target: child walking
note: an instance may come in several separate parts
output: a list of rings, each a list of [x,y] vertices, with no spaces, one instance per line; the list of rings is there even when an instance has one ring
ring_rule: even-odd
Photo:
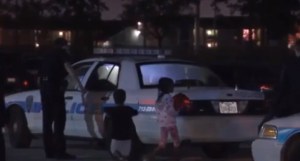
[[[178,112],[174,107],[173,102],[174,104],[173,98],[171,94],[172,93],[174,88],[174,84],[173,80],[169,78],[164,77],[159,80],[159,82],[158,86],[159,92],[158,97],[156,101],[156,106],[157,118],[158,124],[160,128],[160,139],[159,143],[157,147],[154,151],[152,155],[152,157],[159,151],[165,149],[169,135],[171,136],[173,143],[174,151],[175,149],[176,152],[180,145],[180,141],[177,128],[176,121],[176,117],[178,113]]]
[[[113,96],[116,104],[116,106],[105,109],[105,111],[109,116],[111,118],[112,124],[112,139],[110,149],[111,153],[120,160],[127,160],[129,156],[131,148],[132,141],[131,139],[133,134],[134,124],[132,118],[132,117],[138,114],[137,110],[135,110],[129,106],[125,106],[124,103],[126,98],[126,94],[124,90],[120,89],[119,89],[114,92]]]

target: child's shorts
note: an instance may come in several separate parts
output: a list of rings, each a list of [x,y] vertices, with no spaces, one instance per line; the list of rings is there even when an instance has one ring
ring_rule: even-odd
[[[119,152],[122,156],[127,157],[129,156],[131,148],[131,140],[120,140],[112,139],[111,144],[111,145],[110,149],[112,154],[117,154]]]

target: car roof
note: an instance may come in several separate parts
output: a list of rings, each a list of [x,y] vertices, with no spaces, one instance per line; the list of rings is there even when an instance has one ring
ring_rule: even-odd
[[[89,62],[102,61],[106,61],[119,63],[123,61],[129,61],[137,63],[157,62],[175,62],[192,63],[196,63],[191,61],[186,60],[167,57],[149,56],[122,56],[116,55],[118,56],[101,56],[86,58],[77,62],[78,63]]]

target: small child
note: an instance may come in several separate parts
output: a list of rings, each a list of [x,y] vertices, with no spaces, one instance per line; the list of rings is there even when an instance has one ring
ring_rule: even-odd
[[[174,84],[173,80],[169,78],[164,77],[159,80],[159,84],[158,86],[159,92],[158,97],[156,101],[156,107],[157,117],[158,123],[160,127],[160,139],[159,144],[155,151],[156,152],[162,149],[165,149],[167,143],[168,135],[170,134],[172,138],[174,149],[178,149],[180,145],[180,141],[177,128],[176,121],[176,117],[178,113],[178,112],[174,107],[174,102],[173,98],[171,94],[173,92],[174,88]]]
[[[138,114],[137,110],[135,110],[129,106],[125,106],[124,103],[126,98],[126,94],[124,90],[120,89],[119,89],[115,91],[113,95],[116,105],[115,107],[111,107],[106,109],[105,112],[111,117],[112,123],[112,139],[110,149],[112,154],[117,157],[121,160],[126,160],[129,156],[131,148],[131,139],[133,134],[132,129],[134,129],[134,124],[132,118],[132,116],[134,116]]]

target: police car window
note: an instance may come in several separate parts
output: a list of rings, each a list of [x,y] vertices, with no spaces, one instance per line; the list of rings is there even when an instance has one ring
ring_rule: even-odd
[[[85,75],[89,69],[91,67],[92,63],[86,63],[82,64],[79,64],[75,66],[73,66],[74,71],[76,75],[77,77],[78,75],[79,80],[82,82]],[[67,82],[68,82],[67,86],[67,90],[75,90],[79,89],[79,86],[76,80],[74,79],[69,75],[66,78]]]
[[[108,77],[108,81],[109,81],[115,85],[117,85],[118,78],[119,72],[119,66],[116,66],[115,64],[114,68],[112,68],[110,75]]]
[[[140,74],[142,83],[142,86],[157,86],[158,82],[161,77],[167,77],[171,78],[175,82],[175,86],[223,86],[224,84],[218,76],[208,69],[197,65],[180,63],[154,63],[150,64],[142,64],[139,66],[140,70]]]
[[[92,72],[87,82],[86,87],[87,90],[97,91],[101,91],[112,90],[116,89],[117,85],[118,78],[119,72],[119,65],[115,64],[105,63],[107,64],[101,64],[96,67]]]

